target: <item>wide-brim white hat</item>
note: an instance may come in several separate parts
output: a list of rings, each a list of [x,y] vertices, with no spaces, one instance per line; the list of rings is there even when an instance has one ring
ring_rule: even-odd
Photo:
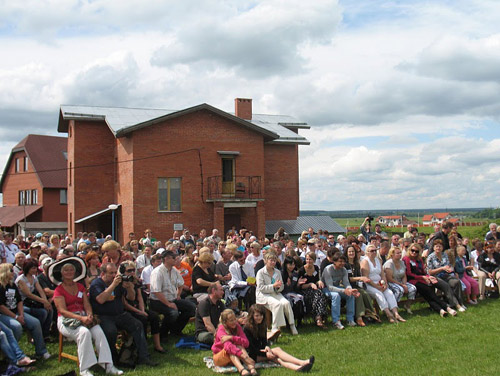
[[[48,271],[48,275],[50,279],[54,284],[59,285],[62,281],[62,276],[61,269],[65,264],[70,263],[75,267],[75,277],[73,280],[74,282],[78,282],[86,278],[87,270],[85,262],[81,258],[77,257],[68,257],[53,263],[50,265]]]

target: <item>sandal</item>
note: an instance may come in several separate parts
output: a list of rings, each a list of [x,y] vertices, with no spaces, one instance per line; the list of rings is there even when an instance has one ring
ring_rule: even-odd
[[[250,375],[255,376],[259,376],[259,375],[258,371],[254,368],[250,371]]]
[[[361,317],[356,320],[356,324],[361,327],[365,327],[366,325]]]
[[[242,368],[239,372],[241,376],[250,376],[251,374],[246,368]],[[247,373],[244,373],[245,372]]]
[[[321,328],[325,327],[324,326],[324,323],[322,319],[320,318],[319,317],[316,321],[316,325]]]

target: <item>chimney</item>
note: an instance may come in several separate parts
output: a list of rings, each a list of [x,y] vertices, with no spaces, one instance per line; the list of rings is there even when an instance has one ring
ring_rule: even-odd
[[[235,98],[235,114],[236,116],[246,120],[251,120],[252,118],[252,99],[239,98]]]

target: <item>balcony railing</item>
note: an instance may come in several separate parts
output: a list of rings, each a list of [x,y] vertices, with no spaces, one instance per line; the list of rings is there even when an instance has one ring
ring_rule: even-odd
[[[212,177],[208,177],[207,181],[208,185],[208,200],[231,198],[240,199],[258,199],[262,198],[261,181],[261,176],[235,176],[231,181],[223,181],[223,176],[214,176]]]

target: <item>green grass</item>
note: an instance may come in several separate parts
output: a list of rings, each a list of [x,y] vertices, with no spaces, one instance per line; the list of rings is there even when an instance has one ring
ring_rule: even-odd
[[[297,357],[307,358],[314,353],[317,359],[311,375],[420,375],[424,374],[441,375],[459,374],[476,375],[494,375],[499,373],[498,358],[498,314],[500,307],[500,300],[487,300],[476,306],[470,306],[467,312],[460,314],[456,317],[442,318],[428,309],[424,304],[414,305],[414,315],[401,314],[409,321],[398,324],[376,324],[365,327],[347,328],[342,331],[331,329],[321,331],[311,324],[307,324],[299,329],[300,335],[294,338],[286,331],[276,344]],[[212,354],[208,351],[176,350],[172,339],[166,346],[168,353],[164,355],[151,352],[160,365],[154,368],[142,366],[133,371],[126,371],[126,375],[207,375],[212,374],[204,365],[202,358]],[[57,344],[49,344],[49,350],[55,357],[39,364],[33,375],[58,375],[76,369],[76,363],[65,359],[59,364],[57,360]],[[291,371],[280,368],[262,370],[261,375],[289,375]],[[21,345],[29,354],[33,354],[33,348],[24,341]],[[75,353],[75,345],[69,342],[65,347],[65,351]],[[105,375],[101,368],[95,368],[95,375]],[[191,332],[195,329],[191,325],[186,328],[185,332]]]

